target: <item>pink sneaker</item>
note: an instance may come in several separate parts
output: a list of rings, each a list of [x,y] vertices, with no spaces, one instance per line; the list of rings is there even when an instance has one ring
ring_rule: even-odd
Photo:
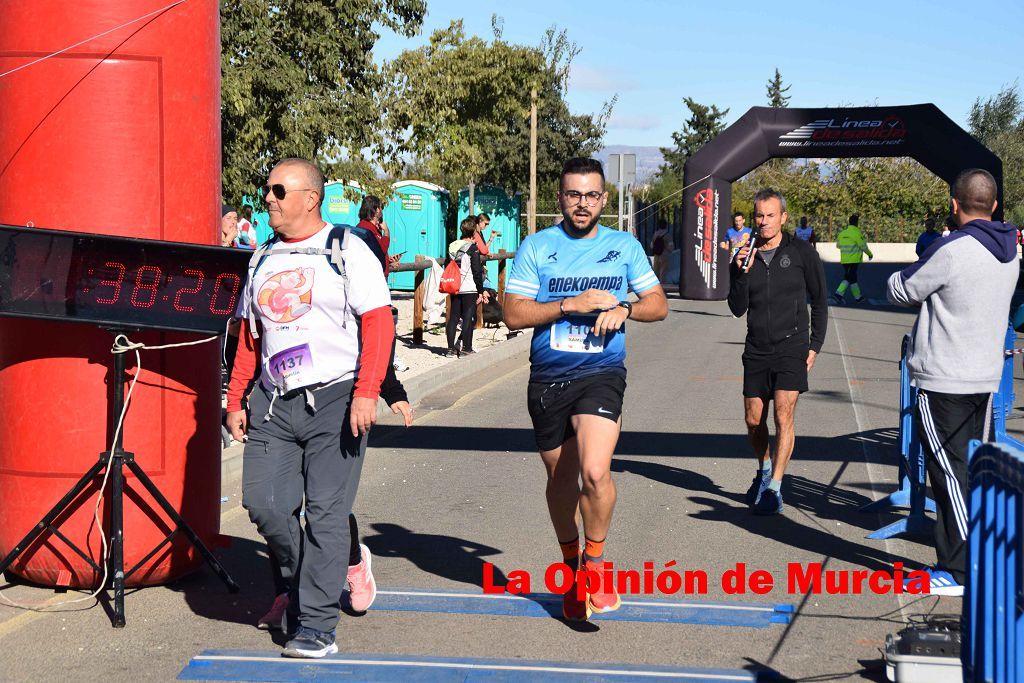
[[[282,630],[282,624],[285,613],[289,604],[289,598],[287,593],[283,593],[276,597],[270,609],[257,623],[257,628],[261,630]]]
[[[371,569],[371,553],[364,544],[360,544],[362,561],[357,565],[348,567],[347,578],[351,607],[354,612],[365,612],[372,604],[376,596],[376,584]]]

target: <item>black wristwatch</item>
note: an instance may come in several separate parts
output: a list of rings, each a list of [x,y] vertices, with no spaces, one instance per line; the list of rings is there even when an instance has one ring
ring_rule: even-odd
[[[633,307],[631,303],[627,301],[623,301],[618,303],[618,307],[624,307],[627,311],[627,319],[631,318]]]

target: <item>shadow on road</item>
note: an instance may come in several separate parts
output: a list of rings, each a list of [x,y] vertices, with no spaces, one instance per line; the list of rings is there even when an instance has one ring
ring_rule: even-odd
[[[187,604],[193,613],[210,620],[252,625],[270,608],[275,596],[275,591],[267,548],[264,542],[240,537],[227,537],[229,544],[225,549],[215,552],[223,566],[241,588],[238,594],[230,594],[217,576],[204,564],[195,572],[169,584],[169,588],[184,595]]]
[[[476,587],[481,585],[486,557],[502,554],[502,550],[468,540],[444,535],[418,533],[396,524],[386,523],[375,523],[370,526],[377,534],[364,537],[363,541],[374,556],[406,559],[422,571],[451,581],[470,584]],[[504,572],[495,566],[493,572],[495,584],[508,582]]]
[[[378,425],[374,427],[371,446],[430,451],[446,456],[455,453],[491,452],[521,455],[537,452],[532,430],[523,428],[422,425],[410,431],[401,426]],[[751,459],[750,449],[744,432],[724,433],[662,432],[626,430],[621,434],[615,453],[618,457],[641,456],[678,458]],[[896,466],[898,455],[895,429],[886,428],[832,437],[797,436],[794,459],[821,462],[865,462]],[[743,427],[741,419],[736,421],[738,429]]]

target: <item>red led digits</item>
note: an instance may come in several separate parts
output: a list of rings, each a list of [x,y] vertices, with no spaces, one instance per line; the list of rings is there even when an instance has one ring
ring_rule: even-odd
[[[204,271],[197,269],[184,269],[184,274],[196,279],[194,287],[184,287],[178,290],[174,298],[173,305],[175,310],[181,312],[193,312],[195,307],[182,304],[181,297],[184,294],[195,294],[201,290],[205,279]]]
[[[130,299],[132,305],[139,308],[149,308],[153,306],[157,298],[157,291],[162,275],[162,271],[159,267],[146,265],[139,268],[135,280],[135,286]],[[152,274],[152,282],[146,283],[143,282],[143,277],[147,272]],[[139,296],[139,292],[149,292],[149,297],[148,301],[143,301]]]
[[[123,263],[111,261],[106,261],[104,267],[118,270],[118,275],[112,279],[106,279],[100,280],[99,284],[109,286],[113,288],[113,296],[106,298],[97,297],[95,301],[99,304],[111,305],[116,303],[119,297],[126,271],[126,267]]]
[[[222,273],[217,276],[214,285],[214,291],[209,308],[210,312],[216,315],[229,315],[234,314],[239,292],[241,285],[241,279],[238,275],[230,273]],[[226,281],[230,281],[230,295],[227,307],[222,309],[217,306],[217,302]]]

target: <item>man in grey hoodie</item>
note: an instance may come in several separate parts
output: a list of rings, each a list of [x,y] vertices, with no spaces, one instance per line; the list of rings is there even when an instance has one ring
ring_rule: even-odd
[[[1018,276],[1015,226],[990,220],[996,208],[997,186],[992,174],[978,168],[963,171],[953,184],[952,213],[960,228],[946,239],[936,240],[915,264],[889,277],[887,295],[892,304],[920,307],[907,359],[912,385],[918,389],[917,422],[937,510],[935,533],[937,564],[930,569],[932,594],[962,595],[965,578],[968,527],[967,450],[970,439],[988,440],[991,417],[991,399],[1000,382],[1010,302]]]

